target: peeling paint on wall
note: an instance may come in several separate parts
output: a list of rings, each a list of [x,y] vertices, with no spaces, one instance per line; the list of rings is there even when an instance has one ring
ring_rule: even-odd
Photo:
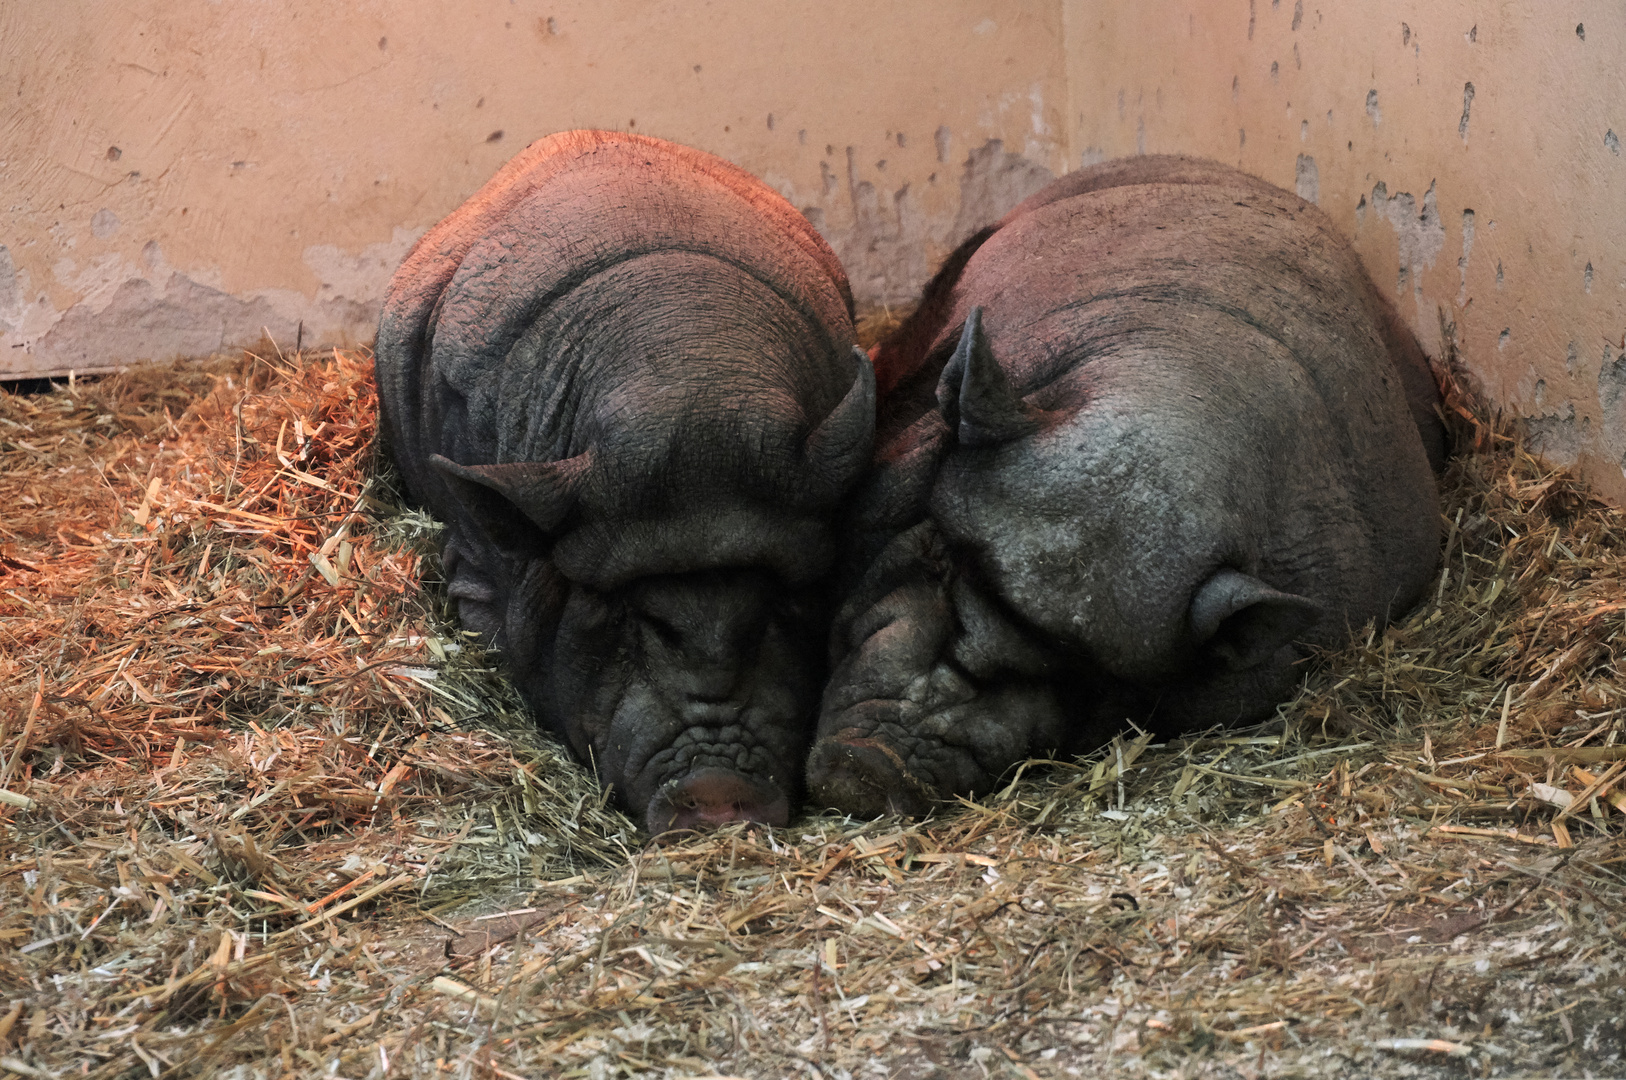
[[[827,166],[818,201],[803,205],[803,213],[819,229],[843,263],[860,306],[904,304],[913,301],[941,258],[975,231],[995,221],[1015,205],[1056,177],[1047,166],[1006,150],[1002,139],[989,139],[969,153],[961,168],[956,209],[952,217],[925,213],[908,182],[888,192],[869,179],[864,179],[854,147],[845,148],[845,176],[839,179]],[[939,154],[946,153],[950,141],[940,126],[936,143]],[[783,191],[796,204],[797,192]]]
[[[425,230],[395,227],[390,240],[372,244],[353,254],[331,244],[312,245],[304,249],[303,262],[317,275],[320,282],[316,295],[318,302],[346,302],[360,304],[374,309],[374,322],[381,305],[385,286],[390,276]]]
[[[99,311],[86,302],[72,306],[33,346],[32,352],[46,370],[91,370],[106,366],[110,357],[209,355],[234,342],[253,341],[265,330],[291,344],[294,333],[265,298],[245,300],[201,284],[176,272],[159,283],[140,277],[128,278]]]
[[[1602,421],[1601,437],[1605,454],[1614,463],[1626,471],[1626,350],[1621,351],[1611,359],[1608,354],[1613,350],[1606,346],[1604,362],[1600,366],[1598,381],[1598,399]]]
[[[1314,157],[1304,154],[1298,154],[1295,165],[1295,191],[1300,198],[1312,203],[1319,203],[1319,173]]]
[[[1462,213],[1461,227],[1462,241],[1461,254],[1458,261],[1460,286],[1456,303],[1459,308],[1465,307],[1468,302],[1468,266],[1475,238],[1475,212],[1471,209],[1464,209]]]
[[[375,330],[385,285],[422,230],[396,229],[391,241],[374,244],[353,255],[328,244],[307,247],[304,261],[321,282],[313,298],[289,289],[264,289],[237,295],[171,267],[156,240],[144,244],[139,262],[106,257],[81,270],[71,259],[59,263],[58,280],[86,297],[64,311],[46,313],[34,322],[48,324],[29,337],[26,348],[34,370],[43,373],[96,370],[140,359],[205,355],[268,336],[280,345],[301,342],[357,343],[370,339]],[[0,260],[0,323],[14,334],[23,320],[7,317],[6,281],[17,291],[8,256]]]
[[[19,87],[0,167],[0,372],[35,373],[65,364],[113,364],[273,335],[313,343],[368,339],[388,272],[417,235],[458,205],[530,138],[572,126],[618,127],[668,137],[718,154],[765,178],[814,221],[847,265],[861,304],[906,302],[953,244],[1065,169],[1133,153],[1191,153],[1221,158],[1330,208],[1381,285],[1402,295],[1401,313],[1431,350],[1449,321],[1468,371],[1498,407],[1529,417],[1554,460],[1572,460],[1610,495],[1626,503],[1626,218],[1626,160],[1620,149],[1626,90],[1615,69],[1626,48],[1626,21],[1540,5],[1493,10],[1466,0],[1379,0],[1363,5],[1216,4],[1171,0],[1105,5],[1089,0],[958,0],[896,9],[850,0],[790,7],[721,0],[710,19],[690,7],[615,0],[559,0],[545,20],[516,20],[504,0],[469,0],[450,21],[444,4],[349,7],[299,0],[244,13],[208,0],[72,0],[72,20],[51,5],[0,5],[0,67]]]
[[[364,6],[295,0],[247,13],[207,0],[69,0],[73,18],[47,5],[0,5],[0,68],[18,93],[0,163],[0,376],[106,366],[257,342],[264,327],[280,342],[327,344],[370,340],[384,284],[413,239],[464,201],[526,142],[573,126],[635,130],[711,151],[766,179],[818,224],[847,262],[862,305],[910,300],[968,221],[1001,211],[1067,162],[1062,8],[1058,0],[946,0],[927,9],[893,9],[851,0],[788,8],[724,0],[705,18],[689,5],[647,5],[635,0],[561,0],[542,18],[517,19],[508,0]],[[930,40],[931,49],[898,50],[898,40]]]
[[[0,245],[0,334],[13,334],[21,325],[24,301],[24,288],[12,260],[9,249],[4,245]]]
[[[121,223],[116,214],[104,207],[96,212],[90,220],[90,227],[92,235],[98,239],[106,239],[116,234]]]
[[[1311,159],[1320,201],[1348,233],[1376,283],[1399,298],[1398,310],[1428,350],[1438,355],[1447,327],[1469,380],[1505,413],[1523,418],[1551,461],[1573,465],[1607,497],[1626,505],[1626,377],[1620,358],[1626,339],[1626,161],[1620,147],[1626,92],[1617,67],[1626,50],[1626,20],[1596,13],[1580,22],[1581,9],[1603,11],[1601,4],[1488,6],[1465,0],[1375,0],[1366,4],[1311,5],[1296,19],[1285,4],[1206,4],[1193,0],[1153,0],[1110,5],[1110,18],[1091,0],[1063,0],[1070,25],[1090,29],[1067,44],[1073,143],[1120,156],[1141,151],[1209,155],[1305,195]]]
[[[821,230],[847,269],[855,296],[878,299],[881,303],[898,303],[907,296],[910,282],[924,280],[926,222],[912,202],[908,182],[885,194],[871,180],[861,179],[854,146],[845,148],[846,163],[844,188],[850,227],[832,231],[822,207],[810,217]],[[826,181],[825,192],[830,193],[831,185]]]
[[[1525,424],[1532,447],[1545,458],[1559,465],[1574,465],[1590,436],[1590,418],[1583,418],[1577,425],[1577,411],[1574,403],[1566,403],[1560,412],[1526,418]]]
[[[1435,185],[1432,181],[1424,196],[1422,210],[1418,212],[1416,199],[1406,191],[1389,196],[1385,182],[1379,181],[1372,189],[1370,205],[1379,217],[1389,222],[1398,240],[1399,262],[1396,283],[1397,298],[1410,292],[1419,310],[1423,307],[1422,272],[1435,264],[1444,243],[1445,233],[1439,216]]]
[[[1002,141],[994,139],[974,150],[965,163],[960,185],[959,208],[945,243],[950,247],[955,246],[981,228],[996,221],[1017,204],[1055,179],[1055,174],[1046,166],[1018,155],[1006,152]]]

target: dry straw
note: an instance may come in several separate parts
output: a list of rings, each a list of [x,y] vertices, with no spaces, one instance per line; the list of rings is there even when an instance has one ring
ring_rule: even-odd
[[[784,831],[735,828],[651,846],[556,745],[536,735],[492,657],[445,619],[431,521],[405,509],[372,452],[376,404],[365,354],[265,351],[201,366],[150,368],[0,401],[0,704],[0,1076],[995,1076],[1623,1074],[1626,727],[1626,524],[1569,477],[1540,465],[1509,430],[1453,399],[1450,415],[1467,450],[1446,477],[1445,563],[1429,599],[1402,623],[1310,664],[1304,690],[1269,723],[1159,745],[1133,731],[1084,761],[1028,763],[995,792],[916,823],[806,815]]]

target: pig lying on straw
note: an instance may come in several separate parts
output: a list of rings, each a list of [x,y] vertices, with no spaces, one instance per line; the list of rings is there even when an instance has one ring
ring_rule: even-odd
[[[1262,718],[1295,688],[1307,646],[1334,646],[1370,620],[1380,624],[1407,611],[1430,582],[1439,556],[1436,482],[1445,444],[1428,362],[1324,214],[1295,196],[1221,165],[1187,159],[1142,157],[1083,170],[1058,180],[962,246],[928,286],[920,309],[875,355],[882,396],[874,466],[857,499],[832,642],[834,665],[807,770],[813,799],[852,813],[922,812],[935,801],[982,790],[1027,755],[1091,749],[1130,719],[1167,731]]]
[[[824,608],[820,586],[835,553],[832,517],[870,459],[876,402],[869,359],[854,348],[850,289],[835,256],[808,222],[778,195],[744,172],[707,154],[643,136],[578,130],[537,141],[417,244],[389,285],[375,350],[384,435],[412,496],[447,524],[443,561],[460,620],[498,644],[528,705],[590,764],[652,832],[741,819],[783,824],[799,799],[808,736],[823,681]]]

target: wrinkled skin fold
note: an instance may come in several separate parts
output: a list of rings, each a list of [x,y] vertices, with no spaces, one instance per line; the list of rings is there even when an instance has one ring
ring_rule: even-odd
[[[526,702],[653,832],[747,819],[782,825],[802,796],[803,765],[824,672],[822,648],[829,620],[822,586],[836,547],[831,520],[871,454],[875,391],[869,359],[853,347],[850,289],[834,255],[800,214],[751,176],[707,154],[640,136],[584,130],[536,142],[416,245],[389,285],[376,350],[384,437],[413,497],[447,523],[443,558],[449,594],[463,623],[499,647]]]
[[[937,801],[984,790],[1027,756],[1092,749],[1130,720],[1166,732],[1260,719],[1294,691],[1309,647],[1336,645],[1369,621],[1381,625],[1411,607],[1431,579],[1439,555],[1436,474],[1446,450],[1429,363],[1323,214],[1290,194],[1211,161],[1148,157],[1104,164],[1064,177],[961,246],[927,288],[918,311],[875,354],[881,396],[875,459],[850,512],[831,642],[832,667],[807,768],[811,800],[855,814],[920,813]]]

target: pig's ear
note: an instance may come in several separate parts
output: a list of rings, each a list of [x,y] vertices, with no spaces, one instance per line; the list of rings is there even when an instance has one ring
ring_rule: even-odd
[[[1206,647],[1233,670],[1245,670],[1265,662],[1294,641],[1323,615],[1323,607],[1307,597],[1277,591],[1262,581],[1229,568],[1221,568],[1200,587],[1192,601],[1189,614],[1192,633],[1197,643]]]
[[[981,326],[982,310],[976,306],[968,315],[957,349],[943,369],[937,390],[939,407],[950,429],[956,431],[959,443],[966,446],[990,446],[1012,441],[1039,430],[1042,425],[1039,411],[1028,405],[1016,394],[994,356]]]
[[[876,386],[873,366],[867,353],[855,347],[852,351],[855,368],[854,381],[842,400],[806,438],[803,451],[805,461],[834,497],[845,493],[859,477],[869,462],[873,443],[876,411]]]
[[[543,532],[551,534],[559,528],[576,504],[579,490],[591,467],[593,454],[590,450],[574,457],[555,462],[533,462],[467,466],[456,463],[440,455],[431,455],[430,463],[447,478],[454,494],[469,512],[492,521],[516,510]],[[494,505],[490,492],[501,497],[503,505]]]

